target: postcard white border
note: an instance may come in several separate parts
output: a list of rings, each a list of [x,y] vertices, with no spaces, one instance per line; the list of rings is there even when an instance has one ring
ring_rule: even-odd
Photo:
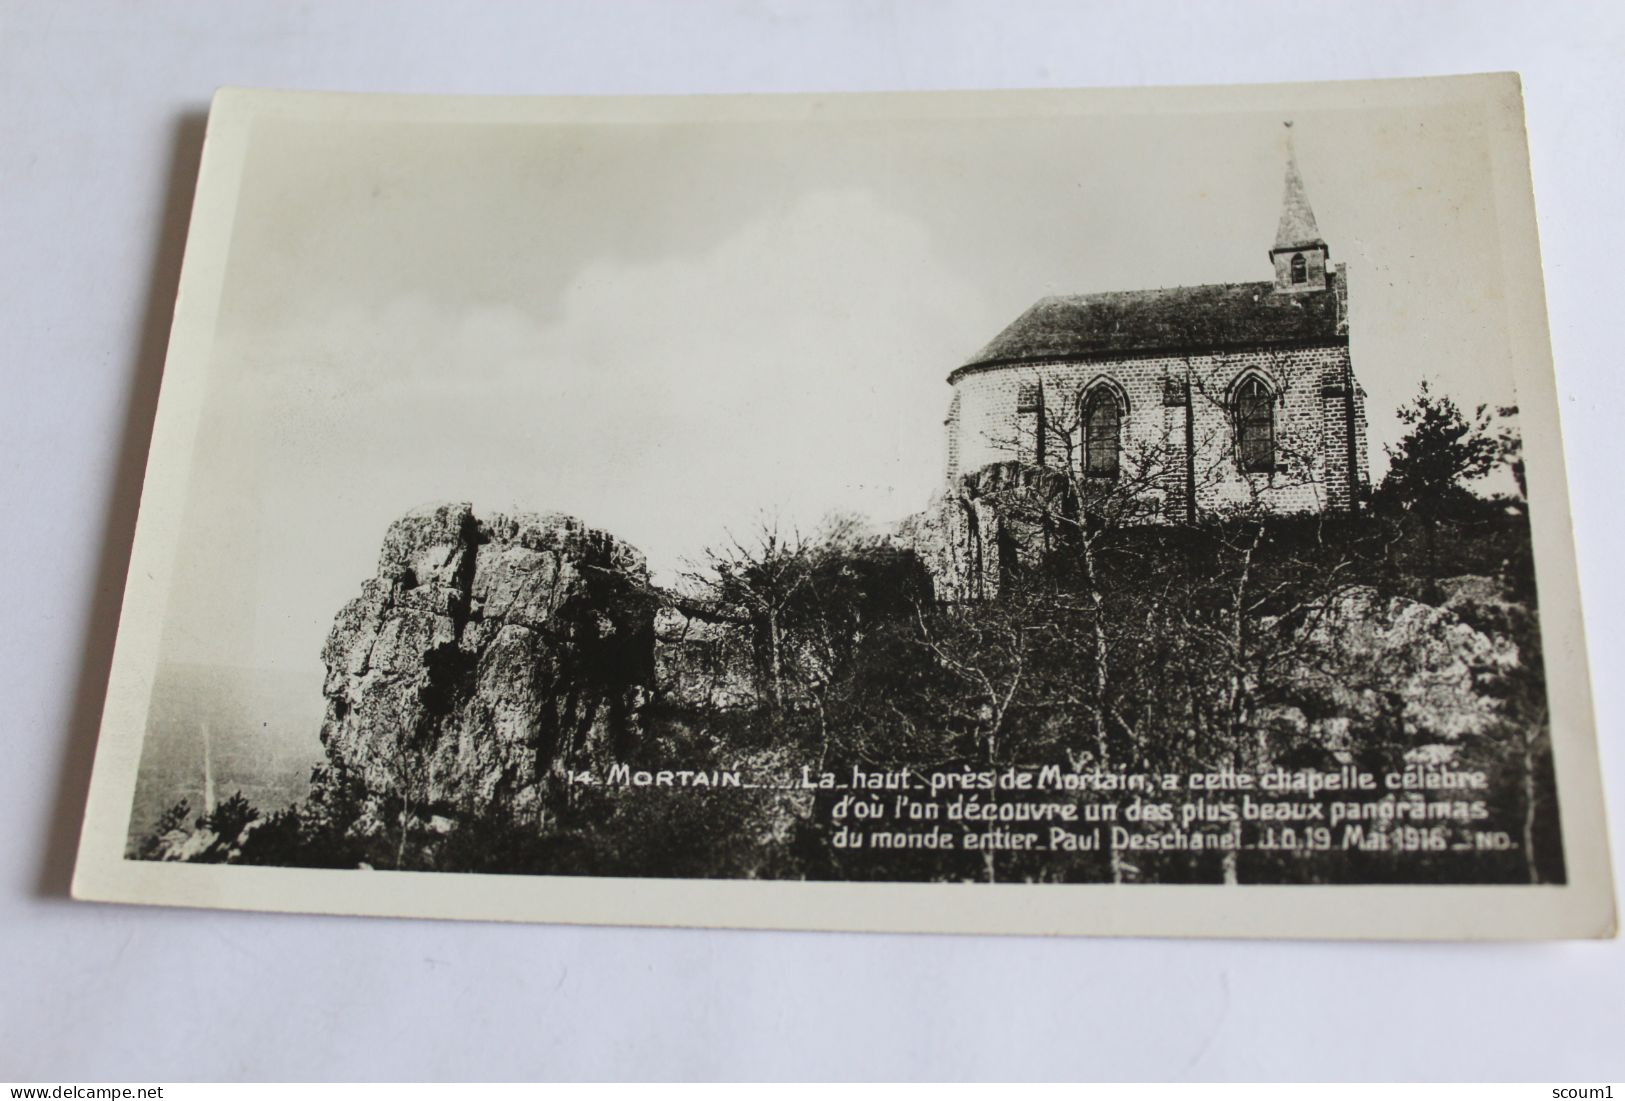
[[[1519,81],[1513,73],[1394,81],[1079,91],[762,96],[551,98],[426,97],[221,90],[211,111],[73,884],[73,897],[86,900],[258,910],[600,924],[973,933],[1408,939],[1507,939],[1609,937],[1616,932],[1616,915]],[[1487,121],[1507,285],[1521,291],[1506,302],[1525,448],[1567,879],[1564,886],[1323,886],[916,884],[607,878],[320,870],[142,862],[124,859],[125,837],[186,490],[248,141],[256,120],[275,117],[331,122],[588,123],[601,124],[733,120],[932,118],[1351,109],[1445,103],[1481,102]]]

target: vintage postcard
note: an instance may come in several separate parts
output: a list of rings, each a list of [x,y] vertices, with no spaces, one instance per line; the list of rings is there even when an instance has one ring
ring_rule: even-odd
[[[510,920],[864,930],[1227,936],[1521,938],[1612,936],[1615,913],[1518,78],[1505,75],[1348,84],[1059,92],[593,99],[433,98],[221,91],[211,115],[76,875],[78,898],[139,903]]]

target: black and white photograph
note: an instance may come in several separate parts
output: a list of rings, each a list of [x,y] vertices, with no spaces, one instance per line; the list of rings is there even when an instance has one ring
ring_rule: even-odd
[[[86,831],[85,856],[158,893],[281,869],[389,873],[557,879],[1026,886],[1076,916],[1043,916],[1058,931],[1086,931],[1093,919],[1063,888],[1205,885],[1232,901],[1254,888],[1495,886],[1577,900],[1557,932],[1605,934],[1612,900],[1597,893],[1583,672],[1556,709],[1547,651],[1571,644],[1563,586],[1541,587],[1533,520],[1553,484],[1551,427],[1526,413],[1550,385],[1524,361],[1520,280],[1507,143],[1522,140],[1515,78],[1212,95],[1055,93],[562,104],[220,93],[195,218],[220,212],[218,262],[195,226],[187,274],[214,312],[171,352],[187,372],[163,397],[137,548],[152,553],[151,621],[119,656],[140,688],[114,680],[105,732],[135,766],[92,807],[122,829]],[[1339,902],[1347,935],[1402,928]]]

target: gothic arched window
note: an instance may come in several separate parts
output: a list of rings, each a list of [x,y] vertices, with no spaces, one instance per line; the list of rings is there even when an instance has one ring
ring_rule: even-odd
[[[1090,477],[1115,478],[1119,470],[1121,412],[1115,396],[1106,387],[1098,387],[1086,397],[1083,412],[1085,432],[1085,473]]]
[[[1300,253],[1294,255],[1290,263],[1291,279],[1292,284],[1303,284],[1307,282],[1307,267],[1305,257]]]
[[[1248,377],[1235,392],[1233,413],[1237,443],[1238,462],[1242,471],[1250,473],[1267,473],[1273,471],[1275,463],[1273,395],[1263,381],[1256,377]]]

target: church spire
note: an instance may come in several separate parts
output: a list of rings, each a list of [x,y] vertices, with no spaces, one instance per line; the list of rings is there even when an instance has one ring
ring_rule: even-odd
[[[1329,249],[1320,235],[1297,162],[1292,136],[1292,122],[1287,120],[1285,184],[1280,217],[1274,246],[1269,253],[1276,272],[1276,290],[1288,293],[1325,290]]]
[[[1315,245],[1323,245],[1312,209],[1309,203],[1296,158],[1291,129],[1292,124],[1289,120],[1285,125],[1287,129],[1287,158],[1283,204],[1275,244],[1276,249],[1295,249]]]

